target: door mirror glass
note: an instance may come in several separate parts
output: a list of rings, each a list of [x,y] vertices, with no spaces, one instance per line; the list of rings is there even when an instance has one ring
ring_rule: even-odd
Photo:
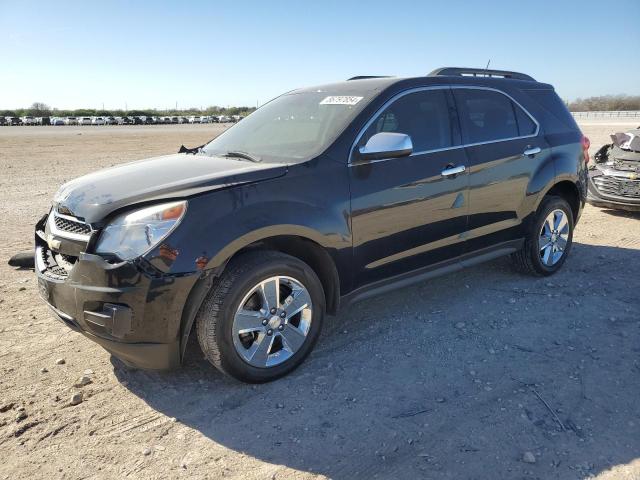
[[[371,160],[387,158],[395,158],[409,156],[413,151],[413,144],[410,136],[402,133],[382,132],[371,136],[365,145],[359,148],[359,158],[362,160]]]

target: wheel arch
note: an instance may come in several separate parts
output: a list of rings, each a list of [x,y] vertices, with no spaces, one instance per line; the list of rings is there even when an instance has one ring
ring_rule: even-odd
[[[581,197],[580,188],[578,187],[579,177],[575,170],[576,167],[575,162],[571,163],[568,154],[564,151],[560,152],[555,152],[542,164],[538,168],[530,180],[527,189],[527,195],[531,195],[535,196],[535,200],[532,211],[536,212],[543,200],[548,195],[556,195],[565,199],[569,204],[573,213],[574,222],[577,222],[581,211]]]
[[[312,268],[320,280],[324,290],[327,312],[330,314],[336,314],[339,307],[340,293],[340,280],[337,268],[333,259],[326,249],[316,242],[304,237],[293,235],[281,235],[266,238],[248,246],[244,249],[237,253],[234,257],[247,250],[263,248],[269,250],[273,250],[293,256],[304,262]]]
[[[571,208],[574,222],[577,222],[580,210],[580,193],[576,184],[569,180],[561,180],[550,187],[541,198],[550,195],[558,196],[566,200],[569,204]]]
[[[244,235],[222,249],[209,263],[208,268],[204,270],[202,277],[197,281],[188,296],[183,309],[180,325],[180,350],[182,359],[197,314],[207,294],[224,271],[229,262],[247,252],[258,250],[273,250],[293,256],[308,264],[314,271],[320,280],[324,290],[327,313],[334,315],[338,312],[340,300],[340,278],[335,261],[330,253],[331,247],[323,246],[319,240],[322,236],[313,230],[305,227],[293,226],[282,226],[262,229]]]

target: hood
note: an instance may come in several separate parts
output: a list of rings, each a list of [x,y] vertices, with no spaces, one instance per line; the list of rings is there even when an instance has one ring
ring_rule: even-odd
[[[286,173],[287,167],[281,164],[255,163],[241,159],[187,154],[174,154],[134,162],[98,171],[75,179],[63,185],[54,196],[54,204],[59,212],[81,218],[88,223],[99,222],[112,212],[125,206],[147,201],[189,196],[235,185],[260,181],[278,177]]]
[[[614,170],[622,172],[633,172],[637,176],[640,172],[640,152],[622,148],[614,143],[605,145],[598,150],[593,157],[595,162],[590,164],[590,169],[610,170]],[[615,135],[623,136],[627,134],[617,133]],[[634,137],[639,139],[640,137]]]

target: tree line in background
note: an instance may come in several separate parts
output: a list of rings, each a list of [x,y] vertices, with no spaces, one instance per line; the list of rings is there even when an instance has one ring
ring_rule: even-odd
[[[43,117],[66,117],[70,116],[74,117],[109,116],[119,117],[128,116],[177,116],[206,115],[217,116],[221,115],[230,116],[236,115],[245,116],[254,111],[256,107],[229,107],[211,106],[205,109],[194,108],[184,109],[175,109],[159,110],[155,109],[131,110],[82,109],[66,110],[59,110],[55,108],[51,108],[47,105],[39,102],[35,102],[28,108],[9,110],[0,110],[0,116],[20,117],[24,116]]]
[[[605,96],[600,96],[584,98],[579,98],[572,102],[567,103],[569,110],[573,112],[596,111],[640,111],[640,95],[633,96],[627,95],[607,95]]]
[[[43,117],[52,116],[64,117],[71,116],[79,117],[84,116],[112,116],[116,117],[129,116],[161,116],[220,115],[232,116],[236,115],[245,116],[254,111],[256,107],[229,107],[211,106],[205,109],[192,108],[179,110],[175,109],[159,110],[155,109],[135,110],[126,111],[121,109],[115,110],[92,109],[59,110],[39,102],[35,102],[28,108],[9,110],[0,110],[0,116],[20,117],[25,116]],[[566,103],[571,112],[595,111],[640,111],[640,95],[605,95],[578,99]]]

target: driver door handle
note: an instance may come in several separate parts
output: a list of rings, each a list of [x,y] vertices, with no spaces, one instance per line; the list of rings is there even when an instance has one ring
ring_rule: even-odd
[[[461,166],[445,168],[440,174],[444,177],[451,177],[459,174],[465,172],[466,168],[463,164]]]
[[[533,156],[541,152],[541,148],[539,147],[527,147],[523,153],[524,156]]]

